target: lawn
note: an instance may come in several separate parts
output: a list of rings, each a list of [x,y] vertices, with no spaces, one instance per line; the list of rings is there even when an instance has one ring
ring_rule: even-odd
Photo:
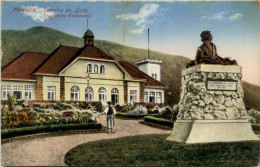
[[[125,137],[116,139],[104,140],[82,144],[70,150],[65,156],[65,163],[70,166],[138,166],[178,166],[176,165],[185,166],[202,166],[217,165],[226,166],[243,165],[250,166],[257,165],[259,158],[259,150],[260,146],[259,142],[254,141],[248,142],[213,143],[209,144],[184,144],[168,141],[166,139],[169,135],[144,135],[142,136]]]

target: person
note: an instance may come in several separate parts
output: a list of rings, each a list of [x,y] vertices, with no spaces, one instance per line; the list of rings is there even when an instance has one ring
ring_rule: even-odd
[[[187,62],[186,68],[199,64],[212,64],[231,65],[237,65],[237,64],[236,60],[231,60],[228,58],[220,58],[222,57],[218,56],[216,46],[215,44],[211,42],[213,38],[213,37],[210,32],[211,31],[203,31],[200,36],[201,36],[201,41],[204,43],[199,47],[198,47],[195,60],[191,61],[188,64]]]
[[[106,103],[108,104],[105,110],[104,109],[104,113],[106,113],[107,117],[107,123],[108,133],[116,133],[113,131],[114,123],[114,115],[116,114],[116,110],[111,106],[111,102],[109,101]]]

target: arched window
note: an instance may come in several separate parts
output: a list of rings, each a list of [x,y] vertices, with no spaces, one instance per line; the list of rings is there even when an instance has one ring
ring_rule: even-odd
[[[111,101],[113,105],[118,104],[118,101],[119,97],[118,99],[119,93],[119,92],[117,88],[113,88],[111,92]]]
[[[91,102],[94,101],[94,93],[93,88],[89,87],[88,86],[85,90],[85,99],[87,102]]]
[[[94,67],[94,73],[98,73],[98,65],[95,64]]]
[[[72,87],[71,88],[71,101],[79,101],[79,96],[80,90],[78,86],[74,86]]]
[[[105,73],[105,67],[106,66],[102,65],[100,67],[100,73]]]
[[[92,72],[92,66],[93,65],[89,64],[87,66],[87,72],[90,73]]]
[[[99,101],[102,102],[106,102],[107,100],[107,93],[105,88],[101,87],[99,90]]]

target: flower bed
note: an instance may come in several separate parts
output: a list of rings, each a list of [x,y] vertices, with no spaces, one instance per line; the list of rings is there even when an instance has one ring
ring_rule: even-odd
[[[96,118],[99,114],[99,113],[91,109],[81,110],[77,108],[72,105],[63,104],[53,105],[55,104],[48,105],[44,105],[34,104],[33,108],[28,108],[18,107],[21,109],[14,109],[13,111],[9,111],[8,109],[3,110],[1,119],[2,123],[2,129],[6,129],[24,127],[38,126],[42,125],[47,126],[45,125],[64,124],[79,124],[90,123],[95,122]]]

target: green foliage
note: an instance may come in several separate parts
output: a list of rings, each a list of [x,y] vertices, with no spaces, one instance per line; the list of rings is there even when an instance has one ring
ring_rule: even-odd
[[[134,108],[134,106],[128,105],[124,106],[120,111],[120,112],[127,113],[133,110]]]
[[[151,116],[145,116],[144,119],[145,122],[148,122],[161,125],[167,126],[172,128],[174,124],[174,122],[166,119],[158,118]]]
[[[55,125],[43,126],[27,127],[12,129],[2,130],[1,133],[2,139],[14,137],[26,135],[39,133],[54,132],[71,130],[75,130],[90,129],[102,129],[102,125],[98,123],[88,123],[86,124],[63,124]]]
[[[119,111],[123,112],[121,110],[125,107],[123,106],[122,106],[118,104],[115,106],[116,111],[121,112]]]
[[[209,143],[211,144],[184,144],[166,140],[169,134],[163,135],[149,135],[125,137],[116,139],[104,140],[82,144],[75,147],[65,154],[65,163],[69,166],[143,166],[256,166],[258,162],[260,145],[259,141],[245,142]]]
[[[17,100],[16,103],[16,105],[21,105],[19,106],[25,107],[24,102],[26,101],[22,100]]]
[[[116,114],[116,118],[127,119],[141,119],[145,117],[146,116],[155,116],[155,117],[159,115],[157,114],[139,114],[127,113],[117,112]]]
[[[260,124],[260,111],[258,111],[252,108],[252,110],[251,108],[248,112],[250,121],[252,122],[250,123],[259,124]]]
[[[16,100],[16,95],[11,96],[8,92],[7,96],[8,100],[7,102],[9,111],[13,111],[15,106]]]

